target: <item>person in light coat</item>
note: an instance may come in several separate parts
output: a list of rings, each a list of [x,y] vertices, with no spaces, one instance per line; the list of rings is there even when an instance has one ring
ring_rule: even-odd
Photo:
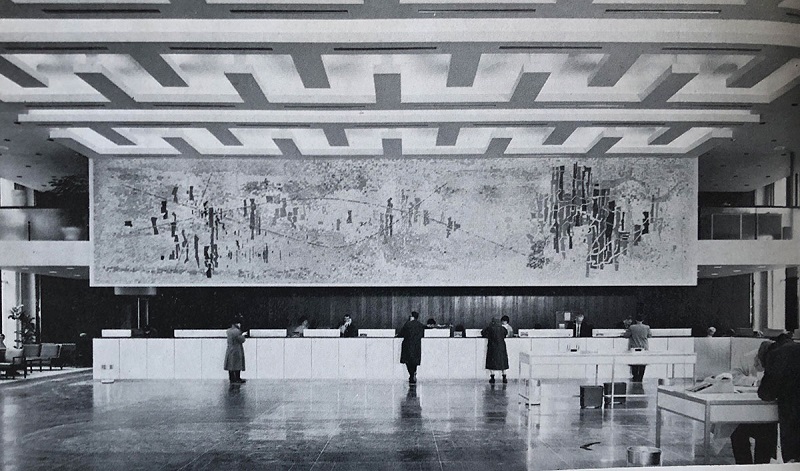
[[[226,333],[227,339],[227,346],[224,364],[224,370],[228,371],[229,375],[229,380],[231,384],[242,384],[246,382],[241,376],[241,371],[245,371],[245,358],[243,344],[246,339],[245,335],[242,331],[241,320],[236,318],[232,323],[231,327],[227,329]]]

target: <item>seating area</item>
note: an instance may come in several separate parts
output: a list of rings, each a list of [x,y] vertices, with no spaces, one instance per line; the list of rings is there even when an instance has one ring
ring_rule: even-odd
[[[27,367],[23,349],[11,348],[7,348],[6,350],[0,349],[0,359],[3,359],[0,363],[0,372],[3,376],[16,378],[17,375],[20,371],[26,379],[27,377]]]
[[[31,372],[38,365],[39,371],[43,371],[43,367],[47,366],[51,371],[54,366],[63,369],[64,365],[72,364],[76,345],[71,344],[40,343],[42,344],[27,344],[23,345],[24,359],[26,365]]]

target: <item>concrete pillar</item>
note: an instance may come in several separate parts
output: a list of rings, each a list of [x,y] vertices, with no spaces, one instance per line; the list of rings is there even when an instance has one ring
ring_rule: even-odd
[[[769,303],[768,276],[768,272],[757,272],[753,274],[753,311],[752,315],[753,321],[753,330],[760,331],[768,327],[768,307]]]
[[[773,270],[769,272],[769,279],[770,301],[768,309],[768,314],[767,327],[774,329],[784,329],[786,321],[786,272],[784,268],[777,270]]]

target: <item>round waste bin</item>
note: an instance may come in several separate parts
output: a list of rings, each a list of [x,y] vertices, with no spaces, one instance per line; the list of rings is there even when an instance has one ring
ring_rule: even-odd
[[[661,449],[659,448],[644,446],[631,446],[627,448],[627,462],[629,466],[661,466]]]

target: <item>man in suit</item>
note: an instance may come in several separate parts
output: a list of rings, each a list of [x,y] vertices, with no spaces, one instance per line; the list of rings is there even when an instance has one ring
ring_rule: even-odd
[[[343,319],[343,323],[339,327],[341,337],[358,337],[358,329],[352,321],[351,315],[345,315]]]
[[[424,335],[425,326],[418,321],[419,317],[419,312],[413,311],[410,316],[408,321],[403,325],[398,335],[403,339],[401,346],[401,357],[400,362],[406,365],[409,375],[409,384],[416,384],[416,373],[418,365],[421,363],[421,340]]]
[[[583,313],[579,313],[575,316],[575,320],[567,323],[567,328],[571,329],[573,333],[572,337],[592,337],[593,326],[585,320],[585,317]]]
[[[783,461],[787,462],[791,461],[800,462],[800,344],[795,342],[786,334],[777,337],[775,343],[766,354],[764,374],[758,389],[758,396],[764,401],[777,401],[780,430],[780,439]]]
[[[631,325],[623,336],[628,338],[628,346],[629,350],[649,350],[649,343],[648,339],[652,336],[649,325],[643,323],[643,317],[640,313],[635,316],[635,323]],[[645,372],[646,365],[631,365],[631,372],[633,377],[632,381],[636,383],[642,383]]]
[[[240,317],[233,320],[231,327],[227,329],[226,333],[227,339],[227,347],[225,357],[224,368],[229,374],[229,380],[231,384],[242,384],[246,382],[241,376],[241,371],[245,371],[245,359],[243,345],[246,339],[245,335],[242,331],[241,321]]]

